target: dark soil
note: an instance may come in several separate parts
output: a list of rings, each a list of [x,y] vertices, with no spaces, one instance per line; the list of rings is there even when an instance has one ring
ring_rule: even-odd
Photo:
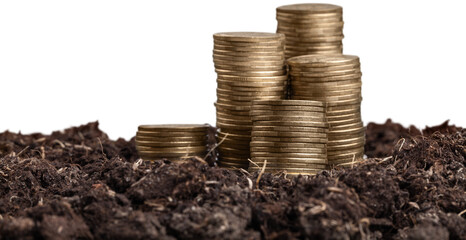
[[[245,171],[232,171],[210,166],[202,159],[192,159],[179,164],[161,161],[150,164],[139,161],[135,148],[134,139],[128,142],[124,140],[111,141],[98,127],[98,122],[46,135],[39,134],[25,135],[7,132],[0,134],[0,239],[257,239],[466,239],[466,130],[444,124],[436,128],[428,128],[423,131],[413,128],[406,129],[388,120],[384,125],[368,124],[366,154],[371,158],[351,168],[326,171],[314,177],[305,176],[291,177],[284,174],[263,174],[258,180],[258,173],[249,174]]]

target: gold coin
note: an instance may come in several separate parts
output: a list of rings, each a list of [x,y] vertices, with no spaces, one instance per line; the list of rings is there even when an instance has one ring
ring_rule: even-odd
[[[276,56],[268,56],[256,55],[240,56],[236,56],[226,55],[215,53],[214,52],[213,57],[214,61],[227,61],[240,63],[255,62],[270,62],[285,61],[285,57],[283,53],[280,54],[282,55]]]
[[[297,132],[316,133],[320,133],[325,134],[329,132],[327,128],[311,127],[288,126],[261,126],[253,125],[252,130],[255,131],[278,131],[293,132]]]
[[[313,82],[317,83],[322,82],[343,81],[348,81],[352,80],[355,81],[360,80],[361,76],[362,78],[362,73],[358,73],[343,75],[336,76],[322,77],[313,77],[297,76],[293,75],[290,71],[290,76],[291,82]]]
[[[206,146],[208,142],[204,141],[197,141],[177,142],[160,142],[142,141],[138,141],[137,139],[136,144],[136,145],[140,146],[155,147],[183,147],[181,146],[195,147]]]
[[[285,33],[288,39],[298,39],[298,41],[306,42],[314,42],[312,41],[308,41],[308,39],[325,38],[329,38],[344,37],[344,33],[343,35],[342,31],[326,32],[320,32],[316,29],[317,30],[313,33]],[[289,46],[292,46],[287,44],[286,47],[287,45],[286,49],[289,49]]]
[[[283,116],[277,115],[261,116],[257,116],[253,115],[255,116],[251,116],[252,121],[288,121],[292,122],[296,121],[299,122],[303,121],[318,122],[323,123],[327,122],[327,121],[326,117],[316,117],[296,116]]]
[[[312,127],[316,127],[327,128],[329,127],[328,123],[324,122],[303,121],[256,121],[258,122],[254,122],[254,126],[293,126]]]
[[[255,161],[259,162],[263,162],[265,160],[267,160],[269,162],[279,162],[283,163],[292,162],[301,163],[299,162],[306,163],[323,164],[327,164],[328,161],[326,157],[324,158],[299,158],[281,157],[255,157],[251,159],[254,163]]]
[[[342,13],[342,8],[339,6],[330,4],[310,3],[306,3],[302,4],[296,4],[280,6],[275,10],[278,12],[295,14],[302,13],[308,14],[311,13]]]
[[[241,66],[241,67],[248,66],[282,66],[286,65],[284,59],[271,61],[272,60],[258,60],[250,59],[243,61],[233,61],[230,59],[225,60],[221,59],[218,59],[214,58],[214,64],[222,65]]]
[[[315,100],[326,101],[326,105],[329,106],[340,106],[345,105],[360,104],[362,100],[362,97],[358,99],[352,99],[337,101],[330,101],[327,99],[317,99],[313,97],[309,97],[308,95],[298,95],[294,94],[293,97],[293,98],[297,99],[308,100]]]
[[[279,95],[271,96],[259,96],[261,97],[255,96],[251,97],[239,96],[233,96],[229,95],[217,94],[218,99],[227,99],[232,101],[249,102],[250,102],[256,99],[281,99],[283,94]],[[219,101],[217,102],[221,102],[223,101]]]
[[[267,52],[245,52],[231,51],[216,49],[214,49],[213,52],[214,55],[230,56],[234,57],[238,57],[257,58],[282,58],[285,56],[284,55],[283,51]]]
[[[220,75],[240,76],[241,77],[264,77],[281,76],[286,75],[286,71],[285,70],[267,71],[240,71],[228,70],[216,69],[215,71]]]
[[[308,66],[310,67],[329,66],[353,64],[359,64],[359,57],[352,55],[306,55],[292,58],[287,60],[287,63],[291,66]]]
[[[302,137],[315,138],[319,138],[323,140],[324,141],[326,141],[327,137],[327,133],[304,132],[298,132],[268,131],[262,131],[254,130],[254,127],[253,130],[251,134],[251,137]]]
[[[326,154],[326,148],[289,148],[291,147],[286,148],[272,147],[251,147],[250,150],[251,152],[255,152],[274,153],[319,153]]]
[[[292,78],[291,80],[291,84],[293,84],[297,86],[302,85],[300,86],[306,87],[306,86],[318,89],[325,89],[336,90],[352,88],[360,88],[362,85],[361,78],[357,78],[345,79],[340,81],[320,82],[302,81],[301,79],[297,78]]]
[[[275,52],[279,53],[284,51],[284,45],[280,46],[251,46],[247,47],[243,46],[234,46],[222,45],[214,44],[214,49],[219,50],[237,52],[249,52],[253,53],[258,52]]]
[[[217,122],[217,127],[221,129],[224,127],[227,128],[234,128],[238,130],[238,131],[243,130],[249,130],[249,132],[252,128],[252,125],[247,125],[235,124],[231,124],[227,123]]]
[[[253,147],[269,147],[288,148],[322,148],[320,149],[326,148],[326,144],[312,143],[297,143],[277,142],[272,142],[256,141],[252,141],[254,142],[250,142],[250,146]]]
[[[256,92],[236,92],[231,90],[217,89],[217,96],[221,95],[225,96],[238,97],[247,98],[251,98],[260,99],[270,97],[275,97],[279,96],[279,100],[284,98],[284,91],[265,92],[259,91],[261,90],[256,90]]]
[[[184,132],[193,131],[202,132],[206,131],[209,126],[206,124],[161,124],[159,125],[140,125],[138,128],[139,131],[167,131],[172,132],[179,131]]]
[[[306,78],[320,78],[324,77],[343,76],[350,74],[361,74],[361,73],[360,69],[356,68],[352,68],[354,69],[349,69],[336,71],[318,72],[305,72],[301,71],[297,72],[291,71],[290,70],[290,75],[294,76],[298,76]]]
[[[284,92],[286,88],[286,87],[283,83],[283,86],[265,86],[259,87],[261,86],[255,87],[245,87],[233,86],[226,84],[222,83],[218,83],[217,86],[217,88],[224,90],[235,91],[245,91],[243,92],[251,91],[255,91],[262,90],[268,92],[280,91]]]
[[[286,75],[274,76],[256,77],[250,77],[248,76],[244,77],[238,76],[234,76],[222,74],[223,75],[218,76],[218,78],[226,80],[247,82],[252,81],[284,81],[288,79],[288,76]]]
[[[341,34],[343,30],[343,25],[336,27],[333,26],[329,27],[326,26],[322,27],[317,27],[297,28],[282,28],[278,27],[281,31],[281,33],[284,33],[287,37],[288,35],[293,36],[302,36],[302,34],[311,34],[332,33],[337,33]]]
[[[315,158],[326,158],[326,154],[324,153],[282,153],[264,152],[251,152],[251,156],[252,158],[257,157],[294,157]]]
[[[203,135],[205,136],[196,136],[176,137],[156,137],[140,136],[136,136],[136,141],[142,141],[161,142],[183,142],[192,141],[197,142],[206,141],[207,139],[207,135]]]
[[[196,156],[200,156],[204,157],[206,154],[206,152],[197,152],[177,153],[162,153],[147,151],[138,151],[139,156],[143,158],[176,158],[181,157]]]
[[[342,33],[341,35],[333,36],[325,36],[321,37],[317,36],[312,38],[309,37],[303,38],[291,36],[287,37],[287,41],[288,39],[291,41],[306,42],[310,43],[315,42],[333,42],[342,41],[344,37],[344,36]]]
[[[263,105],[268,106],[272,105],[285,106],[306,106],[319,107],[323,107],[325,104],[322,102],[317,101],[301,100],[257,100],[253,102],[254,107],[255,106]]]
[[[295,111],[271,111],[259,110],[255,110],[253,106],[250,112],[250,116],[272,116],[276,115],[277,116],[297,116],[308,117],[325,118],[326,114],[323,112],[313,112],[301,111],[303,112]]]
[[[311,67],[313,68],[307,67],[301,67],[297,66],[293,67],[293,71],[300,72],[307,71],[311,71],[316,73],[321,72],[325,72],[338,71],[352,69],[360,69],[360,64],[349,64],[345,65],[334,66],[324,67]]]
[[[250,82],[244,81],[238,81],[226,80],[218,78],[216,83],[220,84],[234,87],[238,86],[239,87],[282,87],[286,85],[286,81],[282,80],[283,81],[248,81]]]
[[[299,143],[319,143],[326,144],[328,140],[326,139],[321,138],[303,137],[266,137],[268,136],[262,137],[258,137],[252,136],[251,139],[252,142],[258,141],[263,142],[261,141],[270,142],[280,142]]]
[[[293,162],[287,163],[278,162],[252,161],[259,166],[264,166],[265,163],[266,165],[266,169],[267,167],[276,168],[304,168],[319,169],[324,170],[327,168],[326,164],[306,163],[291,163]],[[255,164],[250,164],[253,165]]]
[[[269,105],[252,105],[251,110],[252,111],[256,112],[257,111],[275,111],[273,112],[280,111],[301,111],[310,112],[323,113],[326,111],[324,107],[304,106],[289,106]]]
[[[183,137],[195,137],[202,138],[206,136],[207,136],[207,130],[204,132],[156,132],[142,131],[138,131],[135,136],[142,137],[152,137],[168,139],[171,138],[171,139]]]
[[[344,26],[344,21],[342,20],[337,21],[333,20],[331,21],[314,21],[312,22],[308,21],[300,23],[298,21],[294,23],[290,22],[282,21],[278,21],[277,26],[276,32],[281,33],[286,35],[287,32],[306,32],[314,28],[343,28]],[[288,44],[287,41],[286,44]]]
[[[276,40],[280,39],[284,39],[284,35],[275,33],[253,32],[221,32],[219,33],[215,33],[212,37],[216,40],[226,41],[245,42],[258,42]]]
[[[254,43],[248,42],[242,42],[226,41],[214,39],[214,45],[217,45],[241,47],[244,46],[244,47],[257,46],[262,46],[269,47],[276,46],[282,46],[284,43],[284,39],[267,41],[253,42]]]
[[[160,147],[144,146],[136,145],[137,150],[142,152],[163,153],[176,153],[197,152],[206,151],[207,147],[208,146],[193,146],[187,147],[189,146],[175,147]]]
[[[251,108],[251,106],[237,106],[228,104],[220,103],[214,103],[214,107],[215,105],[217,108],[217,110],[222,109],[233,111],[249,111]]]

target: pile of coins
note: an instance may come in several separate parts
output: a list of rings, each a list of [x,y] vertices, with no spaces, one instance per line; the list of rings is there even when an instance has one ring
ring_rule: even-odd
[[[265,172],[275,172],[285,170],[289,174],[314,174],[327,168],[327,156],[328,126],[325,107],[323,102],[302,100],[274,100],[266,101],[254,101],[250,112],[253,123],[251,145],[251,162],[249,166],[250,171],[262,170],[261,169],[265,163]]]
[[[308,55],[295,57],[288,59],[289,73],[291,81],[292,99],[322,101],[326,103],[326,115],[329,127],[327,150],[327,157],[330,165],[336,165],[351,162],[362,158],[364,153],[365,131],[361,117],[360,105],[362,100],[361,90],[362,84],[361,79],[360,62],[358,56],[335,54],[333,55]]]
[[[221,143],[217,149],[219,154],[218,158],[220,166],[231,168],[242,168],[247,169],[250,155],[250,145],[252,123],[249,113],[251,106],[251,101],[261,99],[267,100],[278,99],[284,99],[285,95],[287,77],[286,73],[284,47],[285,38],[283,34],[247,32],[214,33],[214,45],[213,56],[217,78],[216,125],[218,129],[217,136],[217,142]]]
[[[282,33],[286,35],[286,57],[288,58],[296,56],[312,54],[323,54],[342,53],[343,26],[342,7],[329,4],[295,4],[278,7],[276,10],[276,17],[278,22],[277,33]]]
[[[194,156],[205,157],[207,153],[207,149],[208,131],[209,125],[185,124],[169,124],[165,125],[139,125],[136,137],[136,148],[140,157],[144,160],[150,160],[148,161],[164,159],[176,161],[185,158]]]

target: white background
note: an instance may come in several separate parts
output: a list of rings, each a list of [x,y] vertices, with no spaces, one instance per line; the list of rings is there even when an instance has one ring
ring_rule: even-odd
[[[0,131],[47,132],[99,120],[102,128],[112,138],[133,136],[139,124],[154,123],[215,123],[215,74],[212,61],[213,33],[224,31],[253,31],[276,32],[275,7],[298,2],[289,1],[118,1],[76,0],[17,1],[0,1],[0,62],[1,102]],[[344,7],[344,53],[357,55],[361,57],[363,76],[363,121],[383,122],[389,117],[405,125],[413,124],[420,127],[441,123],[448,118],[456,125],[466,126],[466,115],[464,111],[466,39],[465,28],[466,18],[464,1],[366,1],[328,1]]]

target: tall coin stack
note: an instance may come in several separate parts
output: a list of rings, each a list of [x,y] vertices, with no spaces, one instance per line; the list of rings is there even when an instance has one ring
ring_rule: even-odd
[[[361,117],[360,105],[362,100],[361,90],[362,84],[359,58],[357,56],[347,55],[336,54],[332,55],[309,55],[294,57],[287,60],[289,68],[289,73],[291,81],[292,99],[322,101],[326,103],[326,110],[329,127],[327,150],[327,157],[330,165],[334,165],[346,163],[362,158],[364,153],[365,131]]]
[[[251,148],[251,162],[249,166],[249,171],[256,171],[261,169],[265,163],[265,171],[272,172],[286,170],[288,174],[314,174],[327,168],[327,155],[328,125],[326,117],[326,111],[323,102],[302,100],[265,100],[253,102],[250,114],[253,122]]]
[[[282,6],[276,9],[276,17],[278,22],[277,33],[282,33],[286,35],[286,58],[303,55],[314,54],[323,54],[342,53],[343,26],[342,7],[329,4],[295,4]]]
[[[140,157],[144,160],[155,160],[166,159],[175,161],[187,157],[197,156],[204,157],[207,152],[207,147],[208,131],[209,125],[185,124],[168,124],[166,125],[139,125],[136,137],[136,148]]]
[[[218,132],[216,141],[221,142],[218,148],[220,166],[231,168],[242,168],[247,169],[250,155],[250,144],[252,124],[249,114],[252,100],[263,99],[284,99],[285,95],[287,76],[285,66],[284,44],[285,39],[284,34],[247,32],[214,33],[214,45],[213,56],[217,78],[217,94],[216,111]]]

